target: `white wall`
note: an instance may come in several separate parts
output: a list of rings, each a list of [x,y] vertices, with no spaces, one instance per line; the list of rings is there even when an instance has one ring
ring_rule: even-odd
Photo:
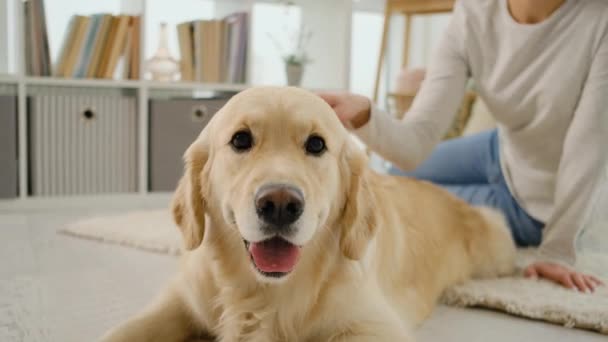
[[[301,8],[298,6],[284,6],[279,4],[261,3],[256,3],[253,7],[251,40],[249,73],[251,84],[278,85],[286,85],[286,79],[282,57],[282,49],[289,50],[293,42],[292,36],[297,33],[300,28],[301,20]],[[278,48],[271,37],[271,36],[278,42]]]
[[[15,51],[16,52],[16,35],[18,31],[15,30],[16,24],[16,0],[2,0],[0,3],[0,74],[16,73],[17,68]]]
[[[301,86],[318,89],[347,89],[350,63],[350,21],[351,5],[350,0],[301,0],[295,1],[296,5],[288,6],[278,3],[269,3],[257,2],[253,8],[253,19],[251,71],[251,83],[256,84],[265,84],[286,85],[286,78],[281,53],[268,34],[273,36],[285,50],[289,51],[298,33],[301,28],[312,31],[312,36],[306,49],[308,56],[312,59],[312,63],[306,65]]]
[[[349,89],[352,92],[370,97],[373,95],[373,89],[379,49],[380,39],[382,29],[383,19],[381,14],[376,12],[362,11],[353,12],[351,39],[350,85]]]
[[[410,45],[408,68],[425,68],[431,60],[433,51],[436,47],[450,18],[450,14],[440,14],[442,15],[418,16],[412,18],[411,30],[412,28]],[[405,20],[403,16],[395,16],[391,22],[387,68],[389,74],[389,78],[384,80],[384,86],[393,89],[396,76],[402,68],[402,63]]]
[[[250,9],[250,5],[249,1],[239,0],[214,0],[215,6],[215,14],[216,18],[222,18],[227,16],[236,12],[244,11],[248,11]],[[204,1],[210,1],[206,0]]]
[[[8,56],[9,52],[8,47],[8,28],[9,30],[8,21],[8,1],[2,1],[0,4],[0,52],[0,70],[0,74],[4,73],[8,73]]]
[[[350,82],[349,91],[370,97],[373,96],[373,88],[375,80],[377,61],[380,47],[383,21],[383,10],[370,8],[365,10],[356,10],[353,14],[352,42],[351,51]],[[428,16],[418,16],[413,18],[409,60],[408,67],[422,67],[427,66],[433,51],[440,39],[450,18],[449,14]],[[405,22],[402,16],[395,16],[391,21],[386,59],[383,71],[383,78],[380,83],[379,106],[387,107],[386,98],[387,89],[393,89],[396,76],[401,69],[402,59],[404,26]],[[385,171],[390,165],[377,155],[372,153],[370,163],[371,167],[381,172]]]
[[[302,11],[302,24],[314,30],[309,50],[314,62],[308,66],[304,74],[303,86],[312,88],[335,89],[347,89],[349,84],[350,54],[350,26],[352,9],[350,0],[308,0],[301,1]]]
[[[354,11],[353,16],[353,21],[350,75],[351,80],[349,90],[367,96],[372,96],[380,44],[383,21],[383,13],[379,11]],[[426,67],[450,19],[450,13],[428,16],[417,16],[413,17],[408,68]],[[386,97],[387,89],[393,89],[396,76],[401,71],[405,21],[403,16],[394,16],[391,20],[386,57],[380,87],[379,105],[386,105]]]

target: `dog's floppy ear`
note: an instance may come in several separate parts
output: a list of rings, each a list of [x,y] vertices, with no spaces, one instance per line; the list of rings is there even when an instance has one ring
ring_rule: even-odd
[[[372,205],[374,202],[373,194],[369,187],[368,178],[367,156],[352,143],[347,142],[342,158],[342,167],[343,179],[347,180],[345,204],[342,214],[341,225],[340,247],[344,256],[353,260],[358,260],[363,256],[368,243],[372,238],[376,230],[376,215]]]
[[[201,243],[203,239],[205,227],[205,210],[206,205],[202,190],[205,182],[204,167],[208,159],[208,148],[200,138],[190,146],[184,155],[185,167],[185,171],[183,176],[179,182],[172,201],[172,209],[174,220],[181,231],[186,248],[190,250],[197,248]]]

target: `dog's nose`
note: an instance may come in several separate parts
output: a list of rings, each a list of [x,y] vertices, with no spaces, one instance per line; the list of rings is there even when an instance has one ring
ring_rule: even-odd
[[[303,211],[304,201],[301,191],[291,186],[285,185],[269,185],[261,188],[257,193],[255,197],[255,205],[258,216],[266,223],[279,227],[288,225],[294,222],[299,218]]]

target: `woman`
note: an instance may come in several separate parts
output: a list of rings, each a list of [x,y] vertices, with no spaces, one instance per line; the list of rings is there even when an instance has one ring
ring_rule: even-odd
[[[597,183],[607,163],[608,124],[608,0],[477,0],[456,1],[451,22],[434,56],[423,84],[404,120],[399,122],[371,105],[368,98],[351,94],[320,94],[334,109],[342,122],[374,150],[404,170],[415,170],[407,175],[437,183],[472,204],[492,206],[501,210],[507,218],[515,241],[521,246],[540,245],[538,259],[526,267],[525,276],[542,277],[580,291],[593,291],[601,282],[593,276],[582,274],[571,268],[575,261],[575,241],[592,202]],[[474,78],[477,91],[497,120],[498,130],[441,143],[435,148],[450,125],[463,98],[468,77]]]

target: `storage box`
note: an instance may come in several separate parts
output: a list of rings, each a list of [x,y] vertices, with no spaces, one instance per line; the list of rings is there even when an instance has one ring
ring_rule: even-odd
[[[220,98],[204,99],[166,99],[150,101],[149,136],[149,191],[174,191],[178,181],[183,173],[183,155],[187,148],[198,136],[211,118],[228,100],[228,95]]]
[[[28,99],[30,164],[30,189],[32,195],[42,196],[134,192],[136,188],[137,162],[137,152],[136,97],[115,91],[104,91],[96,89],[61,91],[53,90],[48,93],[39,92]]]
[[[18,192],[18,167],[17,134],[17,97],[10,95],[0,95],[0,198],[13,198],[17,196]]]

